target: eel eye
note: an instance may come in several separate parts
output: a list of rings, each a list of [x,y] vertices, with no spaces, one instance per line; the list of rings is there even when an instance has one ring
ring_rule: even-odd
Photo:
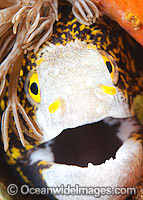
[[[111,55],[110,55],[106,52],[102,50],[99,50],[100,53],[104,61],[104,62],[108,69],[110,73],[112,81],[113,81],[114,85],[116,85],[118,81],[119,77],[118,67],[115,61]]]
[[[31,70],[28,74],[26,78],[25,85],[24,84],[25,93],[30,103],[34,106],[38,107],[38,104],[39,106],[41,100],[40,91],[38,76],[37,72],[35,70]]]

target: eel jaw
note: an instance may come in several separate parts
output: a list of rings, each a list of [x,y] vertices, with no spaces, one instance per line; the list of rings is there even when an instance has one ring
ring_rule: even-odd
[[[139,182],[143,173],[143,151],[141,143],[137,141],[130,137],[119,149],[116,154],[116,158],[114,160],[111,158],[104,163],[100,165],[96,165],[96,166],[91,163],[88,164],[88,167],[84,167],[84,168],[76,166],[61,164],[54,164],[49,168],[42,171],[42,174],[46,183],[48,187],[60,187],[64,184],[65,188],[69,184],[70,186],[75,188],[76,185],[79,185],[79,187],[90,187],[96,188],[103,187],[112,189],[113,192],[116,187],[124,187],[128,188],[133,187]],[[89,200],[95,199],[96,196],[98,199],[107,200],[111,200],[126,199],[124,198],[131,194],[120,195],[116,195],[112,194],[108,195],[101,195],[99,189],[97,195],[97,189],[93,195],[88,195]],[[66,199],[73,200],[86,200],[88,196],[84,195],[55,195],[60,200],[68,200]]]

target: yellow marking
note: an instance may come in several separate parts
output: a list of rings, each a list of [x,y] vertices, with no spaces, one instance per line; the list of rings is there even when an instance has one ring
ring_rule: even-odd
[[[77,39],[76,33],[78,36],[79,32],[77,31],[73,33],[73,38],[76,39]]]
[[[64,40],[63,43],[63,45],[67,44],[67,41]]]
[[[21,92],[22,90],[22,88],[20,87],[18,87],[18,91]]]
[[[96,43],[97,49],[100,49],[101,45],[100,47],[101,43],[99,42]]]
[[[26,107],[25,111],[26,109],[26,113],[28,113],[33,109],[30,107]]]
[[[5,94],[8,98],[8,90]]]
[[[7,161],[9,165],[13,165],[17,162],[16,161],[11,155],[10,151],[8,149],[7,152],[6,152],[9,159]]]
[[[77,24],[73,24],[72,28],[74,28],[72,29],[76,28]]]
[[[3,111],[5,110],[5,101],[3,100],[1,100],[0,104],[2,112]]]
[[[90,35],[86,34],[86,38],[87,42],[90,42],[91,41],[90,37],[91,39]]]
[[[23,59],[23,66],[27,65],[26,64],[26,59]]]
[[[87,48],[97,50],[97,49],[96,45],[88,44],[87,43]]]
[[[28,71],[30,71],[30,65],[27,66]]]
[[[116,88],[111,86],[108,86],[102,85],[100,86],[103,92],[110,95],[115,95],[117,92]]]
[[[91,33],[91,34],[96,35],[98,32],[98,34],[102,34],[104,33],[100,30],[93,30]]]
[[[36,61],[37,66],[39,66],[44,60],[44,58],[42,58]]]
[[[63,22],[58,21],[57,26],[62,25],[63,25]]]
[[[109,38],[109,36],[106,37],[107,46],[108,46],[112,43],[111,42]]]
[[[139,88],[136,84],[134,87],[136,91],[139,91]]]
[[[33,148],[33,146],[31,145],[27,145],[25,146],[26,150],[29,150]]]
[[[38,166],[43,165],[47,165],[48,163],[49,162],[42,160],[44,161],[40,161],[37,165]]]
[[[23,74],[23,70],[20,70],[20,75],[22,78]]]
[[[125,74],[125,71],[123,69],[119,68],[118,67],[118,71],[124,74]]]
[[[56,43],[56,46],[60,46],[61,44],[60,43]]]
[[[6,103],[6,108],[8,105],[8,100]]]
[[[40,144],[39,143],[38,141],[35,141],[35,146]]]
[[[123,76],[124,75],[120,75],[121,78],[124,83],[126,89],[128,89],[129,86]]]
[[[135,132],[135,133],[132,134],[131,137],[133,139],[136,141],[139,141],[142,145],[143,141],[143,138],[141,138],[141,134]]]
[[[9,133],[12,133],[12,131],[13,130],[9,129]]]
[[[115,58],[115,55],[113,51],[109,50],[109,54],[114,58]]]
[[[120,50],[119,48],[115,49],[117,48],[113,48],[113,52],[117,54],[121,51]],[[119,58],[118,59],[119,61]]]
[[[80,31],[84,30],[85,26],[84,24],[80,26]]]
[[[26,77],[24,75],[22,78],[24,82]]]
[[[97,41],[98,40],[99,43],[101,41],[101,37],[98,37]]]
[[[122,91],[120,88],[121,91],[124,95],[126,100],[128,100],[128,94],[126,89],[122,89]]]
[[[64,39],[66,39],[66,37],[64,33],[60,36]]]
[[[15,147],[12,147],[11,149],[11,153],[13,154],[11,154],[14,159],[16,159],[21,158],[21,154],[19,149]]]
[[[31,63],[35,63],[35,58],[30,59],[31,61]]]
[[[10,82],[6,81],[6,87],[8,87],[9,83]]]
[[[61,19],[62,15],[60,12],[58,15],[58,19]]]
[[[56,100],[56,101],[52,103],[49,107],[49,112],[51,113],[55,113],[53,112],[57,111],[61,104],[61,100],[59,99]]]
[[[64,34],[68,32],[70,30],[67,28],[64,30]]]
[[[9,165],[13,165],[17,163],[16,162],[13,158],[9,157],[9,160],[8,158],[7,162]]]
[[[22,103],[21,101],[22,105],[25,105],[25,101],[26,103],[25,99],[22,99]]]
[[[61,28],[57,28],[57,32],[62,33],[63,32]]]
[[[76,18],[72,19],[74,20],[68,22],[67,26],[70,25],[71,25],[75,22],[77,22]],[[85,25],[84,24],[84,26],[85,26]]]
[[[26,183],[31,183],[31,181],[23,174],[22,170],[18,167],[16,169],[19,173],[20,175]]]
[[[36,116],[34,115],[33,114],[32,118],[35,122],[36,119]]]

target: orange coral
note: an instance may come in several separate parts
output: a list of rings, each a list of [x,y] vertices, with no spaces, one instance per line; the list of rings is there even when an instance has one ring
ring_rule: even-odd
[[[116,21],[135,39],[143,46],[143,0],[123,0],[125,1],[117,0],[92,0],[98,7],[102,12],[110,17]]]

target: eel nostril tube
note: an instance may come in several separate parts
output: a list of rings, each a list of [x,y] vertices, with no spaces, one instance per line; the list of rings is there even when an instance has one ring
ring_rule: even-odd
[[[49,108],[49,112],[52,113],[56,112],[61,106],[62,102],[60,98],[58,98],[51,104],[50,104]]]
[[[111,95],[115,95],[117,92],[116,88],[111,86],[100,85],[101,89],[103,93]]]

